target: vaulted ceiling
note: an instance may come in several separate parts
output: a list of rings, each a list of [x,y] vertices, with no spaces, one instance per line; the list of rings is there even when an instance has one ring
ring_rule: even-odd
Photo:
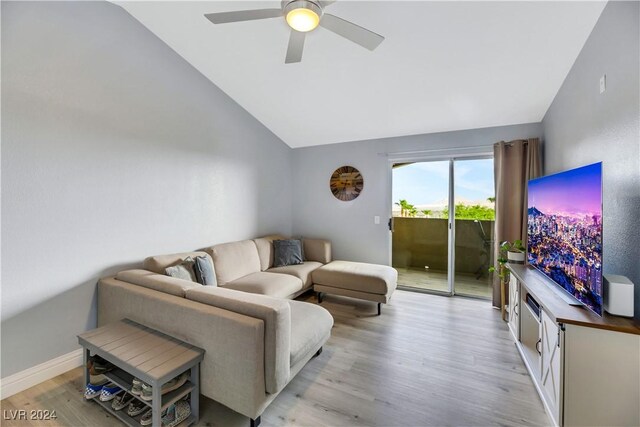
[[[441,2],[425,1],[344,1],[334,2],[326,11],[377,32],[387,38],[376,50],[371,52],[321,27],[307,35],[302,62],[295,64],[284,64],[290,30],[283,18],[215,25],[203,17],[205,13],[261,8],[280,7],[280,1],[243,2],[159,1],[117,2],[292,148],[368,139],[541,121],[607,2],[579,1],[558,2],[554,1]]]

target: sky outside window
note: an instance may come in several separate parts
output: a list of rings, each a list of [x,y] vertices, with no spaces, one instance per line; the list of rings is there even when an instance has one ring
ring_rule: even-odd
[[[443,209],[448,203],[449,167],[449,161],[432,161],[415,163],[395,168],[393,174],[393,188],[392,195],[394,204],[403,199],[418,207]],[[493,159],[457,160],[454,165],[456,199],[456,203],[462,203],[466,205],[473,205],[494,206],[487,199],[494,196]]]

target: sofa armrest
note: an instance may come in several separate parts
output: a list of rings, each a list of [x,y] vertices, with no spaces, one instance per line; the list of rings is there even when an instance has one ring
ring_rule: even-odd
[[[306,260],[310,261],[314,261],[326,264],[332,261],[331,246],[331,242],[327,240],[319,239],[306,239],[306,237],[303,241],[305,256]]]
[[[286,300],[229,289],[212,287],[189,288],[185,295],[187,299],[259,319],[264,322],[264,350],[265,388],[268,393],[275,394],[282,390],[289,380],[290,372],[291,308]]]

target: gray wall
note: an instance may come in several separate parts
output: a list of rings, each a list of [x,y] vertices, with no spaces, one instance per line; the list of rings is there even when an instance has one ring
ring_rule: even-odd
[[[293,188],[293,231],[295,235],[329,238],[333,243],[334,258],[355,261],[390,264],[390,233],[387,227],[387,220],[391,212],[390,165],[388,153],[392,153],[480,146],[489,146],[498,141],[523,138],[542,137],[542,126],[538,123],[392,138],[293,149],[293,174],[295,182]],[[342,165],[350,165],[359,169],[364,178],[364,190],[357,199],[347,202],[337,200],[329,190],[329,179],[334,170]],[[381,216],[380,225],[374,225],[374,216]]]
[[[211,244],[276,232],[291,233],[291,151],[288,147],[121,8],[106,2],[2,2],[2,11],[2,326],[2,378],[78,348],[75,335],[95,325],[95,289],[98,278],[130,266],[138,266],[147,255],[191,250]]]
[[[640,86],[640,3],[611,1],[607,5],[543,120],[545,140],[545,173],[549,174],[595,162],[603,161],[603,192],[604,272],[628,276],[635,284],[635,309],[636,319],[640,320]],[[607,89],[603,94],[599,94],[599,78],[606,73]]]

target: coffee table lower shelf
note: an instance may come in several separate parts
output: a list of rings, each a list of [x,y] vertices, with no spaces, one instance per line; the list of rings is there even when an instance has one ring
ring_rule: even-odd
[[[188,381],[178,388],[162,395],[162,403],[160,409],[162,412],[172,404],[189,394],[195,387],[191,381]],[[104,375],[111,381],[127,392],[130,392],[132,383],[134,376],[119,368],[116,368],[111,371],[105,373]],[[153,407],[152,402],[136,397],[137,398],[151,409]]]
[[[119,411],[114,410],[111,405],[112,401],[103,402],[98,397],[89,400],[101,406],[105,410],[109,413],[128,426],[133,427],[141,427],[140,420],[144,413],[134,417],[129,416],[126,412],[126,407]],[[186,427],[191,425],[196,422],[196,418],[192,413],[188,418],[179,424],[178,423],[178,427]]]

